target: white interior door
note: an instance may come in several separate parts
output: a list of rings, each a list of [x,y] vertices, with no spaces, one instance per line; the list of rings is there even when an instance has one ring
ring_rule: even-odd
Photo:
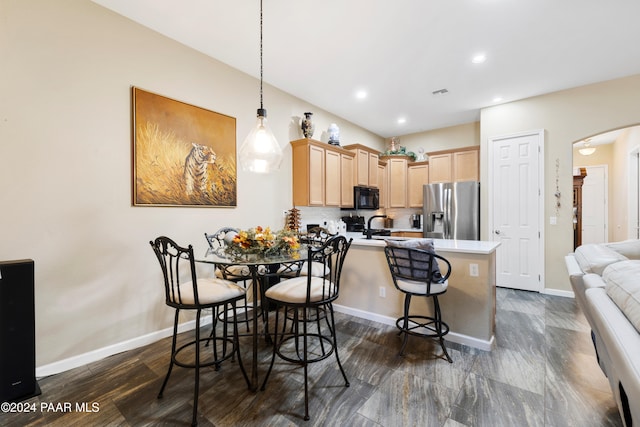
[[[607,186],[608,174],[607,165],[600,165],[596,166],[582,166],[586,169],[587,175],[584,179],[582,189],[582,233],[581,244],[594,243],[603,243],[608,242],[608,195]]]
[[[497,250],[496,269],[496,286],[540,292],[542,288],[543,257],[542,252],[542,196],[543,164],[541,160],[544,138],[544,130],[501,137],[489,138],[489,180],[491,184],[489,190],[490,207],[489,220],[493,240],[501,243]]]

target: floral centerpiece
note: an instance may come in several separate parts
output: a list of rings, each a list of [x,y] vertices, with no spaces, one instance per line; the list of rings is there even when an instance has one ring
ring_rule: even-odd
[[[266,256],[295,256],[300,248],[300,243],[296,232],[288,229],[284,229],[272,232],[269,226],[265,228],[258,226],[245,230],[241,230],[226,247],[225,252],[230,256],[236,258],[258,258]]]

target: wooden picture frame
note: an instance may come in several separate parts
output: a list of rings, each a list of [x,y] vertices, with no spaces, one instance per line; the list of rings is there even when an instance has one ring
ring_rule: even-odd
[[[235,207],[237,202],[236,118],[228,116],[156,94],[132,86],[133,180],[133,206]]]

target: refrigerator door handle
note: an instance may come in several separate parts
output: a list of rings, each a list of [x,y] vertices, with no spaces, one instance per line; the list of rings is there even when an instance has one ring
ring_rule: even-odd
[[[451,204],[450,206],[451,200],[451,189],[445,187],[444,192],[444,200],[445,198],[444,207],[444,239],[451,239]]]

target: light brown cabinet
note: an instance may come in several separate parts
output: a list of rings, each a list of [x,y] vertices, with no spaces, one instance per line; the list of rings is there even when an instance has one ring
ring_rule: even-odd
[[[388,186],[389,188],[388,180],[387,163],[383,161],[379,161],[377,166],[378,174],[379,201],[379,208],[386,208],[388,204]]]
[[[363,145],[358,144],[354,144],[343,147],[348,150],[354,153],[356,161],[354,174],[355,178],[354,185],[379,187],[378,170],[379,152]]]
[[[325,150],[325,195],[324,206],[334,206],[339,207],[341,204],[342,189],[341,188],[341,154],[333,151]]]
[[[307,139],[291,141],[292,149],[292,160],[293,206],[341,206],[348,207],[353,206],[353,194],[349,197],[346,188],[352,193],[353,181],[353,160],[354,154],[347,150],[318,141]]]
[[[409,157],[407,156],[385,156],[384,158],[387,162],[388,185],[387,208],[403,208],[407,206],[407,182],[408,168],[407,168]]]
[[[479,145],[455,149],[428,153],[429,165],[429,183],[472,181],[479,181]]]
[[[354,207],[354,194],[353,190],[354,184],[353,178],[355,171],[355,158],[350,154],[341,153],[340,156],[341,161],[340,166],[340,178],[341,200],[340,207]]]
[[[430,170],[429,162],[417,162],[415,163],[409,163],[407,171],[407,189],[408,207],[412,207],[423,208],[423,186],[429,183],[429,168]]]
[[[398,237],[406,237],[419,238],[423,237],[423,232],[419,231],[414,231],[416,232],[410,231],[399,231],[397,232],[393,232],[392,231],[391,236]]]

